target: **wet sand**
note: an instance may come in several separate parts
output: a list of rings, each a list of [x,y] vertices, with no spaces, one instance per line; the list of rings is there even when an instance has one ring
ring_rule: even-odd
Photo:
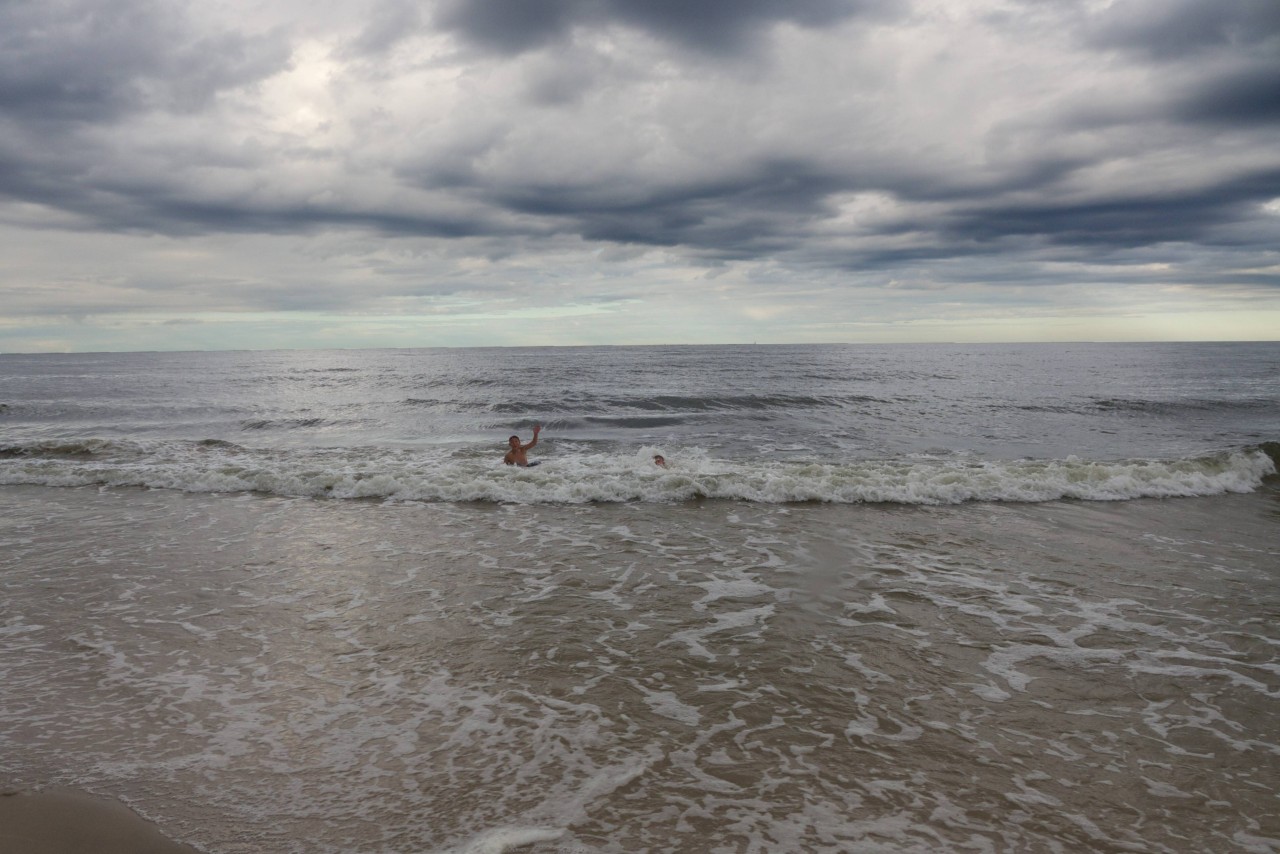
[[[62,789],[30,793],[6,793],[0,797],[0,854],[196,854],[196,849],[169,839],[156,827],[119,802],[75,790]]]

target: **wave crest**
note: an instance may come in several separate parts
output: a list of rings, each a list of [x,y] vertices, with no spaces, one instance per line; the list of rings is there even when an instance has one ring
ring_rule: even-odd
[[[1081,459],[993,461],[938,459],[857,460],[838,463],[715,460],[696,449],[668,450],[669,469],[653,467],[650,448],[628,456],[585,453],[547,456],[537,468],[517,469],[473,450],[395,451],[377,448],[266,450],[216,440],[147,443],[132,441],[88,440],[71,443],[38,442],[0,448],[0,484],[62,486],[96,485],[174,489],[189,492],[252,492],[293,497],[522,503],[675,502],[697,499],[721,499],[768,503],[890,503],[928,505],[1005,501],[1034,502],[1068,499],[1095,501],[1200,496],[1253,491],[1277,471],[1280,442],[1183,459],[1091,460]]]

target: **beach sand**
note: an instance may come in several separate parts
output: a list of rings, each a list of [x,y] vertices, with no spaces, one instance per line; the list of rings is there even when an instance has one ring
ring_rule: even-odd
[[[196,854],[196,850],[165,837],[156,826],[142,818],[123,804],[76,790],[59,789],[32,793],[7,793],[0,797],[0,854]]]

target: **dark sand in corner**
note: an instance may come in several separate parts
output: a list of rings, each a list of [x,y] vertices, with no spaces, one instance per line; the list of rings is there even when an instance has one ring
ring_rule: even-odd
[[[0,795],[0,854],[197,854],[196,849],[173,841],[163,836],[157,828],[121,803],[73,790],[61,789],[29,794],[25,793]]]

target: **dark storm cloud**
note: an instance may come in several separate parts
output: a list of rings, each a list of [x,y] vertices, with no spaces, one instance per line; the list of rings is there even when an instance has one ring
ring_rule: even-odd
[[[1033,14],[1061,23],[1074,51],[1109,55],[1098,74],[1121,68],[1137,81],[1132,91],[1111,92],[1107,82],[1080,86],[1089,97],[1051,99],[1061,81],[1046,79],[1033,99],[1020,92],[998,107],[1007,81],[975,61],[977,84],[991,87],[990,111],[1007,110],[998,120],[958,128],[955,116],[910,126],[902,114],[948,115],[944,95],[857,67],[844,79],[828,73],[836,53],[821,28],[890,20],[903,4],[866,0],[444,0],[433,21],[469,44],[502,56],[470,53],[446,74],[466,80],[465,95],[425,93],[428,109],[387,96],[388,125],[357,130],[332,148],[307,136],[319,123],[280,131],[272,123],[293,101],[253,101],[252,84],[285,69],[302,36],[198,29],[177,5],[159,0],[0,2],[0,195],[78,215],[85,230],[193,236],[209,234],[303,234],[355,230],[396,238],[577,238],[602,244],[680,247],[698,262],[777,258],[849,271],[1037,253],[1040,258],[1106,257],[1168,244],[1241,245],[1264,252],[1276,218],[1258,210],[1280,196],[1280,166],[1261,138],[1280,118],[1280,0],[1128,0],[1090,17],[1083,4],[1039,3]],[[357,89],[376,79],[365,101],[382,109],[383,86],[409,76],[390,54],[433,22],[428,7],[406,0],[379,0],[358,22],[335,25],[334,50],[308,80],[323,114],[331,88]],[[616,26],[646,33],[675,70],[627,104],[648,65],[621,68],[589,48],[524,55],[533,49],[569,41],[576,29]],[[730,57],[751,56],[758,38],[777,23],[810,28],[816,70],[775,85],[761,62],[763,85],[743,84]],[[215,120],[175,134],[189,148],[151,147],[129,119],[158,114],[169,120],[199,113],[234,88],[249,119],[218,136]],[[600,127],[611,101],[587,96],[617,92],[631,124],[680,167],[646,169],[626,161]],[[736,128],[762,128],[761,141],[689,121],[723,94],[742,115],[811,95],[808,86],[828,95],[772,124],[744,122]],[[892,215],[827,231],[841,194],[879,194],[896,204]],[[1150,152],[1174,152],[1190,174],[1152,167],[1150,179],[1114,185],[1104,175],[1141,175]],[[925,68],[936,55],[965,50],[959,40],[925,43],[907,66]],[[1012,45],[1035,28],[1015,14],[988,19]],[[563,138],[594,179],[549,167]],[[703,89],[685,73],[693,66],[730,70]],[[849,90],[866,97],[866,113],[836,103]],[[1218,163],[1218,151],[1250,151],[1250,157]],[[342,62],[353,57],[368,65],[345,78]],[[408,137],[422,146],[385,144],[383,135]],[[675,107],[652,92],[678,90]],[[1083,60],[1072,67],[1085,78],[1095,70]],[[365,194],[369,175],[388,180]],[[505,72],[505,90],[486,81]],[[862,132],[863,121],[886,135]]]
[[[568,29],[575,7],[579,4],[573,0],[527,0],[517,3],[509,3],[502,0],[455,0],[444,5],[437,17],[437,23],[445,29],[459,33],[468,40],[487,49],[503,53],[517,53],[544,45],[561,35]]]
[[[845,257],[841,265],[891,263],[895,260],[975,256],[1002,251],[1011,243],[1097,250],[1205,239],[1217,228],[1257,216],[1258,206],[1280,195],[1272,172],[1245,167],[1179,188],[1154,185],[1144,192],[1097,183],[1076,202],[1057,202],[1055,187],[1109,158],[1124,159],[1136,155],[1131,138],[1146,136],[1190,150],[1212,144],[1176,127],[1200,125],[1217,132],[1234,132],[1276,121],[1280,99],[1280,1],[1267,0],[1131,0],[1091,18],[1062,4],[1044,4],[1036,14],[1062,15],[1063,26],[1074,26],[1093,49],[1123,51],[1140,71],[1147,66],[1156,77],[1151,93],[1125,94],[1104,122],[1108,96],[1092,101],[1102,113],[1061,114],[1036,130],[1043,144],[1078,132],[1115,135],[1112,149],[1077,155],[1038,154],[1032,149],[1002,160],[979,179],[903,158],[895,162],[834,164],[820,155],[816,139],[812,159],[802,154],[748,161],[727,177],[688,181],[680,186],[622,184],[584,188],[530,178],[491,184],[463,157],[433,170],[429,183],[444,181],[488,199],[495,207],[546,218],[590,240],[664,246],[683,245],[717,258],[745,258],[802,249],[812,226],[823,218],[833,194],[862,191],[879,192],[904,202],[943,203],[950,208],[927,219],[879,224],[878,232],[887,236],[913,232],[933,236],[932,246],[870,251]],[[687,3],[569,0],[537,0],[510,14],[510,4],[485,1],[445,5],[440,20],[471,41],[513,55],[563,37],[572,27],[622,21],[679,46],[722,54],[748,43],[751,32],[780,21],[816,26],[884,11],[873,4],[737,2]],[[1023,24],[1014,16],[1000,23],[1014,32]],[[1010,205],[1009,194],[1027,197]]]
[[[1167,102],[1171,119],[1227,126],[1277,122],[1280,118],[1280,1],[1266,0],[1133,0],[1113,5],[1084,24],[1085,43],[1097,49],[1121,51],[1153,64],[1153,73],[1164,77],[1169,91],[1175,93]]]
[[[0,118],[37,122],[109,122],[143,108],[154,107],[182,112],[200,109],[218,91],[264,77],[278,69],[288,58],[285,42],[277,38],[247,36],[230,32],[210,33],[195,30],[176,5],[150,0],[116,0],[110,3],[81,0],[8,0],[0,4]]]
[[[424,214],[399,214],[389,211],[362,211],[350,209],[282,204],[270,207],[252,207],[242,204],[199,203],[174,198],[155,200],[137,216],[134,228],[141,231],[159,231],[166,234],[239,233],[300,234],[335,229],[363,229],[391,237],[408,236],[454,238],[474,236],[497,236],[510,231],[487,219],[459,216],[432,216]],[[159,223],[172,223],[168,229]]]
[[[154,29],[138,27],[127,5],[116,9],[86,4],[78,8],[54,3],[12,2],[0,4],[0,113],[7,119],[49,118],[94,121],[110,117],[130,108],[140,96],[129,84],[140,73],[155,66],[160,52]]]
[[[1176,118],[1191,123],[1203,123],[1225,126],[1246,126],[1258,124],[1280,124],[1280,54],[1273,65],[1247,68],[1214,77],[1209,77],[1194,86],[1188,94],[1175,100],[1173,111]],[[1280,0],[1275,4],[1280,8]]]
[[[1113,5],[1092,20],[1087,28],[1089,42],[1097,47],[1134,51],[1154,60],[1174,62],[1201,59],[1205,53],[1228,51],[1269,51],[1273,63],[1280,54],[1280,3],[1275,0],[1127,0]]]
[[[802,161],[770,160],[749,166],[737,174],[714,180],[691,181],[671,186],[650,186],[610,193],[593,188],[574,190],[558,185],[532,185],[496,188],[503,206],[536,216],[561,218],[572,222],[574,231],[591,240],[670,246],[684,244],[737,257],[784,247],[793,237],[794,224],[823,214],[825,197],[848,181]]]
[[[684,246],[718,259],[745,259],[795,251],[846,268],[880,267],[910,261],[991,255],[1030,245],[1108,251],[1180,241],[1212,241],[1215,228],[1256,217],[1258,204],[1280,196],[1280,169],[1250,171],[1206,185],[1180,189],[1152,188],[1145,193],[1099,187],[1083,201],[1055,201],[1050,189],[1090,163],[1082,159],[1048,158],[1010,165],[1005,173],[981,183],[899,164],[894,170],[840,171],[797,159],[770,159],[751,164],[727,178],[609,194],[597,188],[580,189],[532,184],[486,188],[502,207],[565,223],[561,226],[590,240],[660,246]],[[814,225],[833,213],[828,202],[834,194],[873,191],[911,205],[922,204],[929,213],[884,220],[867,230],[884,238],[912,234],[927,236],[927,246],[841,252],[807,247]],[[1012,204],[1005,200],[1013,195],[1031,199]]]
[[[1116,191],[1083,203],[1034,203],[1003,206],[996,204],[972,207],[961,206],[948,216],[943,232],[954,240],[986,245],[1008,236],[1039,236],[1054,244],[1088,247],[1100,246],[1121,247],[1180,242],[1214,243],[1214,229],[1255,215],[1257,202],[1280,196],[1280,169],[1243,173],[1227,181],[1205,187],[1176,191],[1153,190],[1141,195]]]
[[[668,40],[713,54],[728,54],[748,44],[755,33],[773,24],[785,22],[808,27],[818,27],[861,15],[884,17],[901,5],[885,0],[681,0],[453,0],[446,0],[436,17],[439,25],[486,49],[510,55],[540,47],[565,37],[576,26],[596,27],[615,23],[642,29],[660,39]]]

